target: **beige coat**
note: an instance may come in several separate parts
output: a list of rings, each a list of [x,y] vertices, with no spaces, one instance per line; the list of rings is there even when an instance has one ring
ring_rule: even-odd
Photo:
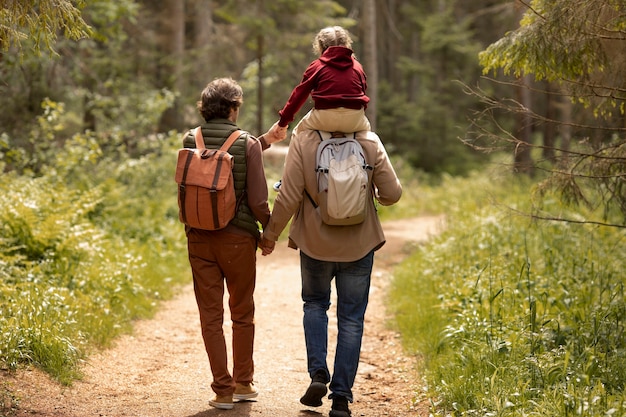
[[[363,223],[351,226],[329,226],[323,223],[320,214],[305,194],[304,189],[317,201],[317,183],[315,167],[316,151],[320,140],[316,131],[306,130],[292,138],[285,163],[281,188],[276,199],[269,223],[264,230],[264,237],[275,242],[293,215],[289,233],[290,247],[298,248],[312,258],[324,261],[339,262],[350,262],[360,259],[372,250],[378,250],[385,242],[385,237],[376,210],[374,199],[370,199],[371,203],[366,219]],[[375,133],[363,131],[357,134],[357,138],[364,150],[367,163],[373,167],[373,184],[377,191],[376,201],[384,206],[396,203],[401,197],[402,187],[381,141]]]

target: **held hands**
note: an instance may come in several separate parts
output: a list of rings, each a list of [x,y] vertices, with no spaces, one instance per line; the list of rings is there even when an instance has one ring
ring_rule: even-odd
[[[275,122],[265,135],[266,139],[268,143],[275,143],[286,139],[287,133],[287,126],[283,127],[279,126],[277,121]]]
[[[260,240],[259,242],[259,246],[262,251],[262,256],[266,256],[272,253],[275,247],[275,241],[272,241],[267,239],[262,235]]]

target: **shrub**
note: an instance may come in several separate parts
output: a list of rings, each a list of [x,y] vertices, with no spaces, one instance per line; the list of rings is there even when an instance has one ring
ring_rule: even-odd
[[[441,189],[441,198],[454,203],[447,210],[449,229],[429,244],[421,248],[398,271],[392,294],[397,316],[397,324],[403,333],[408,348],[424,356],[424,370],[431,394],[440,401],[435,408],[436,415],[483,416],[531,415],[552,416],[575,415],[589,416],[620,415],[626,412],[626,339],[623,334],[626,315],[622,253],[626,250],[622,233],[616,229],[562,223],[534,222],[515,213],[531,211],[524,197],[530,194],[527,184],[495,181],[487,176],[475,176],[470,179],[449,179]],[[499,208],[491,203],[494,199],[502,204]]]
[[[182,265],[187,265],[183,240],[183,230],[177,219],[176,197],[173,177],[175,137],[167,137],[155,142],[155,151],[138,158],[105,158],[90,135],[81,134],[66,143],[61,156],[37,177],[4,173],[0,185],[0,307],[0,364],[11,369],[25,363],[35,364],[67,384],[79,375],[78,363],[93,347],[105,345],[122,332],[129,330],[133,319],[150,316],[159,300],[170,296],[188,275],[180,273]]]

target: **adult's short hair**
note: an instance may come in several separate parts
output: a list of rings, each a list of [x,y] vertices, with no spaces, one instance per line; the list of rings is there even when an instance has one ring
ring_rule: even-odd
[[[231,110],[235,110],[240,107],[243,102],[243,91],[241,87],[236,81],[231,78],[219,78],[210,82],[204,89],[201,94],[201,100],[197,102],[197,107],[200,113],[207,122],[212,119],[221,118],[227,119],[230,116]]]
[[[322,29],[315,37],[313,43],[313,50],[316,55],[321,56],[325,50],[332,46],[342,46],[351,49],[352,44],[352,40],[347,30],[340,26],[330,26]]]

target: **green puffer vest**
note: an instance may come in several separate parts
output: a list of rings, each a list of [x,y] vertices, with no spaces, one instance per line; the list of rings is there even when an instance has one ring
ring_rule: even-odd
[[[245,230],[252,234],[257,240],[260,236],[259,227],[255,218],[251,210],[248,205],[247,196],[245,195],[246,175],[247,168],[246,159],[247,140],[249,133],[244,131],[242,135],[235,141],[229,150],[229,152],[234,158],[233,174],[235,186],[235,192],[237,200],[237,210],[234,218],[229,224],[236,226]],[[233,131],[237,130],[237,126],[228,120],[214,120],[201,126],[205,145],[209,149],[219,149]],[[186,136],[183,142],[183,146],[187,148],[195,148],[195,141],[192,130]]]

